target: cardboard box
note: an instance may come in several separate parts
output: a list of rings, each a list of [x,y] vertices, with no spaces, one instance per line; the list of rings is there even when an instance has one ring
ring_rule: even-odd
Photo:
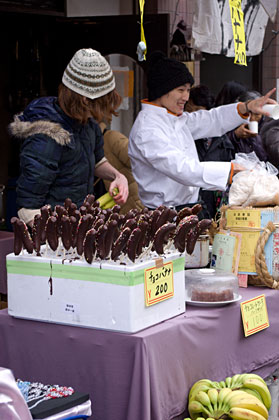
[[[223,229],[229,230],[241,233],[242,234],[238,273],[243,274],[257,275],[255,264],[255,251],[258,239],[269,221],[273,222],[276,226],[275,232],[271,234],[264,248],[265,258],[268,271],[275,279],[279,279],[279,230],[278,226],[279,220],[279,206],[262,208],[250,207],[245,208],[243,207],[223,208],[220,226]]]
[[[8,288],[8,313],[13,316],[21,318],[80,326],[98,328],[132,333],[140,330],[177,315],[185,312],[185,289],[184,270],[185,254],[173,253],[162,259],[155,258],[137,263],[127,262],[123,264],[111,262],[95,262],[91,265],[80,259],[65,259],[53,256],[39,257],[25,253],[17,257],[12,253],[7,256]],[[173,297],[160,290],[164,294],[157,297],[147,307],[146,288],[147,282],[151,277],[155,284],[159,285],[159,281],[152,274],[152,270],[155,275],[158,260],[163,268],[171,267]],[[160,301],[160,296],[166,298]]]

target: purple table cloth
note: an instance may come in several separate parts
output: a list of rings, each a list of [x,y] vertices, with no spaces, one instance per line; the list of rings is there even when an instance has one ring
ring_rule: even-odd
[[[244,338],[239,302],[222,307],[210,308],[188,306],[185,313],[135,334],[128,334],[19,319],[9,316],[6,310],[0,311],[0,366],[12,369],[16,378],[45,383],[55,383],[73,387],[82,392],[89,392],[94,420],[168,420],[180,415],[186,408],[188,391],[194,382],[202,378],[208,378],[219,381],[236,373],[247,372],[255,372],[265,377],[274,371],[279,365],[279,291],[266,288],[249,287],[241,290],[243,301],[264,293],[266,297],[270,327],[249,337]]]
[[[14,236],[14,232],[0,231],[0,293],[5,294],[7,294],[7,280],[6,261],[6,255],[13,252]]]

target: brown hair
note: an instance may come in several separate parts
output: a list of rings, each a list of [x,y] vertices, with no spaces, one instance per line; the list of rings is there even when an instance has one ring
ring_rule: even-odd
[[[119,114],[115,111],[120,105],[123,99],[115,89],[107,94],[99,98],[93,99],[86,98],[88,103],[84,102],[83,96],[73,91],[61,83],[58,89],[58,101],[61,108],[67,115],[83,124],[87,122],[89,117],[93,117],[98,122],[105,120],[109,122],[111,121],[113,115],[117,116]]]

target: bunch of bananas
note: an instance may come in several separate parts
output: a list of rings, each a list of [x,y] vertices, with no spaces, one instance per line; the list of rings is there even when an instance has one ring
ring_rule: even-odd
[[[116,204],[113,198],[108,191],[107,193],[106,193],[97,199],[99,203],[100,208],[103,209],[107,209],[111,208]],[[119,191],[118,188],[114,188],[113,191],[113,196],[117,195]]]
[[[217,382],[206,379],[200,380],[193,385],[189,393],[188,410],[191,417],[184,420],[205,420],[230,418],[238,420],[264,420],[268,419],[268,411],[271,405],[271,396],[265,381],[259,376],[255,374],[237,374],[232,377],[228,377],[223,381]]]

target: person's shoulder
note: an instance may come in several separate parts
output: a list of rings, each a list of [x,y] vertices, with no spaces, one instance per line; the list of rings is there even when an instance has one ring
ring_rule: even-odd
[[[51,108],[52,109],[54,108],[56,103],[57,103],[57,97],[51,96],[44,96],[46,97],[41,97],[33,99],[26,107],[24,111],[24,113],[37,111],[41,109],[47,109]]]
[[[259,129],[261,135],[266,133],[268,130],[273,129],[279,129],[279,121],[268,117],[265,117],[259,126],[260,131]]]
[[[127,144],[128,143],[128,139],[124,134],[119,131],[115,130],[106,130],[104,134],[104,139],[105,143],[107,142],[111,144],[119,144],[123,146]]]
[[[27,121],[32,122],[42,120],[49,121],[53,120],[55,121],[60,118],[59,113],[57,109],[57,97],[41,97],[35,99],[31,101],[21,113],[17,115],[18,119],[21,121]]]

